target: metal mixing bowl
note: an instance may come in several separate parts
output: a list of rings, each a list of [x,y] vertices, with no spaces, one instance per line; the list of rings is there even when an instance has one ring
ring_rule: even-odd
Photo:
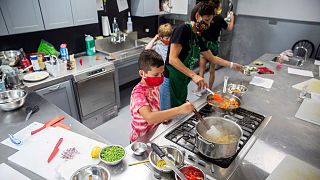
[[[248,90],[246,86],[238,84],[229,84],[227,87],[227,89],[229,93],[234,95],[238,97],[240,97],[248,91],[246,90]],[[240,92],[235,92],[238,91]]]
[[[145,143],[139,142],[134,142],[133,144],[132,142],[131,148],[134,154],[140,156],[138,155],[142,155],[147,149],[147,145]]]
[[[177,168],[183,166],[184,160],[184,156],[182,152],[176,148],[175,147],[167,146],[162,146],[160,147],[162,150],[170,160],[172,160]],[[162,159],[153,151],[149,154],[149,160],[151,165],[157,170],[161,172],[165,172],[166,173],[173,171],[172,170],[169,165],[163,168],[161,168],[157,167],[156,163]]]
[[[99,180],[110,180],[110,172],[105,168],[101,166],[95,165],[89,165],[84,167],[83,167],[75,172],[71,177],[70,180],[86,180],[90,179]]]
[[[26,96],[27,98],[27,93],[25,90],[21,90],[17,89],[18,90],[12,90],[1,92],[0,93],[0,109],[4,110],[5,111],[9,111],[14,110],[23,106],[25,102]]]

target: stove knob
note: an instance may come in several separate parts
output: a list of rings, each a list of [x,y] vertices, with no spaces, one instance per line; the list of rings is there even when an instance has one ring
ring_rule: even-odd
[[[188,155],[187,158],[192,161],[195,162],[195,159],[192,155]]]
[[[215,172],[214,167],[214,165],[212,163],[210,169],[212,174],[213,173]]]
[[[206,163],[204,161],[200,160],[198,160],[198,164],[204,167],[206,166]]]

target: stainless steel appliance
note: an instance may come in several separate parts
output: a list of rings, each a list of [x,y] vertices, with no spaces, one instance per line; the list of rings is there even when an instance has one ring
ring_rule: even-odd
[[[90,67],[78,74],[74,75],[76,95],[77,102],[80,116],[80,120],[83,124],[92,129],[102,124],[118,114],[118,108],[116,100],[116,89],[114,81],[114,74],[115,68],[112,63],[106,65],[102,64],[98,66]]]
[[[229,179],[234,172],[256,140],[259,133],[266,127],[272,116],[267,117],[263,115],[244,109],[240,107],[231,111],[219,112],[215,111],[213,107],[205,103],[199,111],[200,114],[205,117],[223,117],[237,123],[241,128],[243,132],[243,135],[240,139],[236,154],[229,158],[221,159],[215,159],[205,156],[197,149],[196,142],[196,125],[198,122],[198,118],[194,115],[184,120],[183,123],[171,127],[165,132],[151,141],[161,145],[164,144],[176,147],[185,154],[185,163],[199,167],[206,175],[207,179]],[[161,174],[162,177],[170,179],[167,174]]]

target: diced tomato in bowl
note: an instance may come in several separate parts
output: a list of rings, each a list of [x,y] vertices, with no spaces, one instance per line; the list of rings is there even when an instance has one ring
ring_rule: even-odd
[[[200,169],[196,167],[191,165],[186,165],[188,166],[183,166],[180,170],[184,175],[187,179],[188,180],[203,180],[205,179],[205,175],[203,171]],[[182,180],[176,175],[175,174],[175,179],[178,180]]]

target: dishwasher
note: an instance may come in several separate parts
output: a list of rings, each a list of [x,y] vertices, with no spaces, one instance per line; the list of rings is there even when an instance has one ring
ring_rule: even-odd
[[[74,76],[77,104],[78,106],[80,119],[81,123],[88,127],[88,128],[92,129],[104,123],[109,120],[113,117],[117,116],[118,112],[117,98],[115,82],[115,68],[113,64],[106,65],[95,67],[90,68],[85,71],[79,73]]]

